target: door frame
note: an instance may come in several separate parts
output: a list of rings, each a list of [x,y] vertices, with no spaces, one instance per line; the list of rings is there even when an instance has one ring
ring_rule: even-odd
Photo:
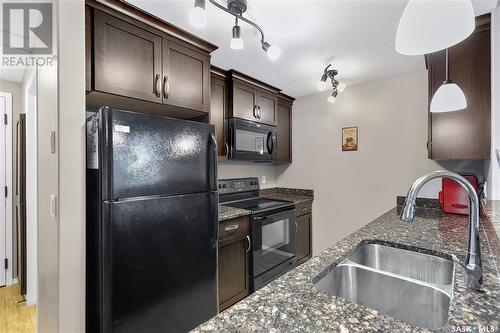
[[[5,279],[6,286],[12,285],[13,281],[13,231],[12,208],[13,203],[12,199],[13,189],[12,175],[13,171],[12,156],[12,127],[13,123],[12,114],[13,113],[12,106],[12,93],[0,92],[0,97],[5,98],[5,112],[7,115],[7,124],[5,128],[5,183],[8,189],[8,194],[5,200],[6,207],[5,208],[5,252],[5,257],[8,261],[8,267],[6,271],[6,281]]]

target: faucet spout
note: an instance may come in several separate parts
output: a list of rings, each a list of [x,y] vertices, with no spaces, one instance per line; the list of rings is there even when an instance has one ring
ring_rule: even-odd
[[[462,264],[455,256],[454,261],[461,264],[459,265],[467,271],[466,284],[470,289],[481,290],[483,281],[481,255],[480,251],[479,232],[480,225],[479,218],[479,199],[475,190],[469,182],[464,177],[452,172],[442,170],[433,172],[418,178],[410,188],[407,195],[403,209],[400,216],[401,220],[408,222],[412,222],[415,214],[415,204],[417,195],[424,184],[431,180],[438,178],[448,178],[454,180],[465,189],[469,197],[469,223],[468,246],[468,251],[465,263]]]

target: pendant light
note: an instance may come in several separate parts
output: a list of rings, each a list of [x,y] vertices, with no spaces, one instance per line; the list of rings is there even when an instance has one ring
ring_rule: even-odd
[[[236,17],[235,21],[235,25],[232,30],[232,37],[230,45],[231,49],[234,49],[239,50],[244,48],[244,43],[242,38],[241,37],[241,29],[239,25],[238,27],[238,18]]]
[[[281,56],[281,51],[279,47],[275,45],[273,45],[266,41],[263,30],[254,22],[244,16],[247,9],[247,0],[227,0],[225,6],[214,0],[207,0],[213,5],[219,9],[235,17],[236,19],[236,23],[232,30],[232,37],[230,45],[232,49],[244,49],[244,43],[242,38],[241,40],[241,29],[238,23],[238,19],[248,24],[259,31],[261,36],[260,40],[262,49],[265,51],[269,59],[273,61],[277,60]],[[194,0],[194,7],[190,15],[190,23],[196,27],[202,27],[206,25],[206,20],[205,6],[206,0]]]
[[[431,53],[448,48],[460,42],[468,37],[473,31],[475,27],[475,23],[474,12],[471,0],[441,0],[437,1],[425,0],[409,0],[404,10],[398,25],[396,39],[395,48],[400,54],[407,55],[421,55]]]
[[[467,107],[467,103],[466,98],[463,92],[457,84],[453,83],[449,80],[448,49],[446,49],[446,79],[443,83],[438,89],[432,98],[430,107],[430,111],[433,113],[456,111],[465,109]]]

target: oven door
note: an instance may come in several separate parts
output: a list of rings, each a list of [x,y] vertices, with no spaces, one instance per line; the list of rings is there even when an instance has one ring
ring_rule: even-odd
[[[257,215],[252,217],[252,234],[253,256],[253,273],[254,279],[260,276],[268,275],[276,277],[289,270],[295,258],[295,210],[287,210],[276,213],[270,213],[270,215]]]
[[[260,161],[262,162],[275,160],[277,157],[277,132],[276,127],[266,125],[236,118],[231,118],[229,121],[229,135],[228,140],[229,147],[228,158],[234,160],[241,160]]]

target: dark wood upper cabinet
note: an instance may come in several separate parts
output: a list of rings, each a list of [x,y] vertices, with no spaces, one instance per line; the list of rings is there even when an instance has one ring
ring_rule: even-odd
[[[209,122],[215,126],[216,138],[218,150],[218,156],[224,158],[226,157],[228,149],[227,144],[227,124],[225,120],[227,116],[227,104],[228,100],[227,91],[227,86],[225,80],[225,75],[224,71],[212,66],[211,75],[211,102]]]
[[[163,41],[163,76],[162,80],[163,94],[163,103],[179,107],[208,112],[210,107],[209,81],[210,59],[209,55],[201,53],[164,38]]]
[[[471,159],[486,159],[490,157],[491,115],[491,66],[490,13],[476,18],[476,29],[467,39],[449,49],[449,79],[462,89],[467,99],[467,106],[465,110],[443,113],[429,113],[429,141],[428,146],[429,158],[436,160]],[[440,51],[426,56],[429,82],[429,106],[433,96],[445,79],[446,68],[445,51]]]
[[[199,38],[141,10],[123,1],[117,0],[86,0],[86,88],[88,105],[107,105],[139,111],[156,113],[184,118],[208,120],[208,113],[210,109],[210,55],[217,47]]]
[[[278,151],[276,163],[292,163],[292,108],[294,100],[292,97],[283,94],[279,94],[278,99],[277,115],[278,143]]]
[[[278,110],[277,111],[278,103],[278,99],[276,94],[271,94],[261,91],[258,96],[259,116],[259,120],[260,122],[272,125],[278,125],[278,114],[277,116]]]
[[[230,87],[228,116],[244,119],[256,122],[264,123],[269,125],[276,126],[278,122],[277,109],[277,105],[279,89],[243,74],[234,70],[227,71],[227,76]]]
[[[233,82],[232,96],[231,115],[230,116],[253,121],[258,121],[258,107],[257,103],[258,95],[258,91],[252,87],[238,82]]]
[[[162,40],[160,36],[101,12],[97,11],[94,14],[94,78],[95,90],[103,92],[126,96],[152,102],[161,102],[160,92],[161,88],[162,60]]]

